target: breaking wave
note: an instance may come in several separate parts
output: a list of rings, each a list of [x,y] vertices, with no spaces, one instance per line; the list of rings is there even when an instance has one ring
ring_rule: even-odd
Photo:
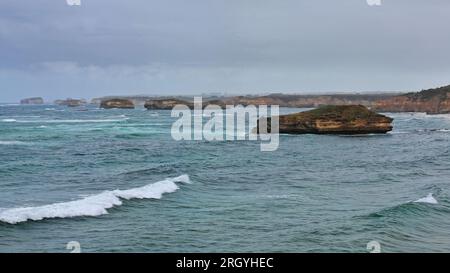
[[[14,119],[2,119],[2,122],[16,122],[16,120]]]
[[[20,141],[0,141],[0,145],[26,145],[27,143]]]
[[[423,203],[434,204],[438,204],[438,202],[434,197],[432,193],[430,193],[425,197],[421,198],[413,202],[416,203]]]
[[[381,210],[377,212],[371,213],[365,216],[370,218],[387,217],[397,217],[401,216],[402,218],[409,215],[412,216],[420,216],[429,215],[431,210],[439,210],[439,207],[432,206],[428,206],[429,203],[434,205],[439,203],[435,198],[431,192],[427,196],[414,201],[410,201],[402,204],[391,207],[386,208]]]
[[[186,183],[190,183],[189,175],[182,175],[175,178],[170,178],[154,183],[142,187],[134,188],[127,190],[120,190],[106,191],[96,195],[89,196],[79,200],[34,207],[27,207],[7,209],[0,209],[0,221],[11,224],[15,224],[25,222],[29,220],[37,221],[45,219],[56,218],[68,218],[86,216],[98,216],[108,214],[107,210],[113,207],[122,205],[122,199],[128,200],[133,199],[161,199],[163,194],[174,192],[179,189],[177,182]]]
[[[56,120],[58,119],[52,120],[25,120],[7,119],[3,119],[2,122],[6,122],[27,123],[105,123],[122,122],[127,120],[130,118],[123,118],[119,119],[95,119],[85,120],[81,119],[65,120]]]

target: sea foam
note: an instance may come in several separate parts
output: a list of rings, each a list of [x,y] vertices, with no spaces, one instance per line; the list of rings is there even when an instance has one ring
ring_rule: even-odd
[[[418,199],[419,200],[413,201],[416,203],[423,203],[434,204],[438,204],[438,201],[434,198],[432,193],[429,193],[426,197]]]
[[[20,141],[0,141],[0,145],[26,145],[27,143]]]
[[[130,118],[123,118],[119,119],[87,119],[83,120],[83,119],[62,120],[54,119],[56,120],[25,120],[7,119],[3,119],[2,122],[6,122],[27,123],[110,123],[127,121]]]
[[[16,120],[14,119],[2,119],[2,122],[16,122]]]
[[[85,216],[98,216],[108,214],[107,210],[113,207],[122,205],[122,199],[130,200],[131,199],[161,199],[164,193],[172,193],[179,189],[177,182],[186,183],[191,183],[188,175],[181,176],[167,179],[141,187],[124,190],[105,191],[99,194],[86,197],[82,199],[68,202],[51,204],[42,206],[5,209],[0,210],[0,221],[11,224],[16,224],[30,220],[37,221],[52,218],[67,218]]]

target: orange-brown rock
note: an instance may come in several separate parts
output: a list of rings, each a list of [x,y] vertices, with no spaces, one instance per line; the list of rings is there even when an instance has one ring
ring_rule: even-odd
[[[265,96],[240,96],[225,98],[221,100],[226,104],[231,105],[278,105],[281,107],[289,107],[306,108],[317,107],[323,105],[362,105],[370,107],[376,101],[394,96],[391,94],[369,94],[365,95],[361,94],[347,94],[325,95],[304,95],[272,94]]]
[[[171,110],[177,105],[185,105],[192,109],[194,105],[192,102],[184,101],[186,100],[177,99],[173,98],[175,99],[160,99],[150,100],[146,101],[144,107],[149,110]]]
[[[286,115],[279,116],[279,132],[293,134],[361,134],[386,133],[392,130],[392,118],[376,113],[361,105],[350,105],[346,106],[323,106],[313,110],[309,111]],[[267,123],[270,131],[270,117]],[[256,131],[259,132],[259,126]]]
[[[110,100],[105,100],[101,101],[100,108],[109,109],[119,108],[120,109],[134,109],[135,107],[132,101],[124,99],[108,99]]]
[[[73,99],[69,98],[65,100],[56,100],[54,103],[54,104],[59,105],[71,107],[78,107],[86,104],[87,103],[86,100],[82,99]]]
[[[450,86],[426,90],[416,93],[410,93],[403,95],[377,101],[371,109],[384,112],[425,112],[429,114],[439,114],[450,113]]]

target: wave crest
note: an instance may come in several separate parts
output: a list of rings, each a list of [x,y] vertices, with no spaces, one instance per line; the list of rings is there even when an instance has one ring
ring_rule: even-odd
[[[177,182],[187,183],[191,183],[188,175],[183,175],[175,178],[171,178],[144,186],[127,190],[121,190],[107,191],[78,200],[35,207],[30,207],[6,209],[0,210],[0,221],[11,224],[15,224],[31,220],[36,221],[53,218],[68,218],[84,216],[98,216],[108,214],[107,210],[113,207],[122,205],[122,199],[130,200],[131,199],[161,199],[163,194],[174,192],[179,189]]]
[[[421,203],[434,204],[438,204],[438,201],[434,198],[433,193],[429,193],[426,197],[421,198],[413,202],[416,203]]]
[[[26,145],[27,143],[20,141],[0,141],[0,145]]]
[[[419,199],[415,201],[411,201],[391,207],[385,208],[377,212],[374,212],[362,217],[374,218],[383,217],[397,217],[399,214],[403,217],[407,215],[421,216],[430,214],[430,209],[440,210],[440,207],[433,207],[427,205],[430,204],[438,204],[438,201],[434,197],[432,192],[425,197]]]

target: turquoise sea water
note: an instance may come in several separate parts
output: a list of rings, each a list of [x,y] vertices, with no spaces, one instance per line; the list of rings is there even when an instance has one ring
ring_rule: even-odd
[[[0,110],[0,252],[67,252],[66,243],[78,240],[83,252],[366,252],[366,244],[373,240],[379,241],[383,252],[413,252],[450,251],[450,201],[449,197],[450,175],[450,115],[429,116],[419,113],[387,114],[395,118],[394,131],[386,135],[350,136],[306,135],[280,135],[280,148],[274,152],[260,152],[260,142],[246,141],[211,142],[203,141],[173,141],[169,131],[173,122],[169,111],[123,110],[100,110],[90,106],[84,111],[55,106],[33,106],[1,105]],[[280,109],[284,112],[295,112],[302,109]]]

